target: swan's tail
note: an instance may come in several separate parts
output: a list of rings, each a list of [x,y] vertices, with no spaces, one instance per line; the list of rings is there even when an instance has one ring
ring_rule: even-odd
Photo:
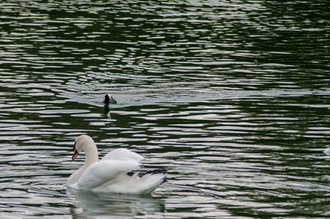
[[[153,176],[151,175],[156,175],[162,179],[163,180],[159,183],[161,184],[166,182],[167,180],[166,176],[167,170],[163,169],[156,169],[158,170],[154,170],[145,172],[133,172],[135,171],[129,172],[126,174],[129,176],[133,176],[137,174],[137,176],[141,178],[146,177],[150,177],[150,175]]]
[[[159,185],[167,181],[166,176],[167,170],[163,169],[157,169],[159,170],[154,170],[145,172],[135,171],[124,173],[119,176],[118,176],[116,180],[110,184],[107,185],[107,190],[111,192],[119,193],[132,194],[149,194],[153,192]]]
[[[139,187],[140,192],[138,193],[141,194],[149,194],[155,190],[159,185],[167,181],[166,176],[167,170],[163,169],[156,169],[158,170],[154,170],[145,172],[128,172],[127,175],[131,177],[135,182],[136,184],[137,182],[136,187]]]

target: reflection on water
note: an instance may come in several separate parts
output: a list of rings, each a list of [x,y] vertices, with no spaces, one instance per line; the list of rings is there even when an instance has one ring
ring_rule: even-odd
[[[110,215],[114,218],[127,218],[136,217],[163,218],[165,209],[164,204],[162,200],[150,197],[122,195],[110,194],[103,194],[85,191],[75,191],[70,189],[68,191],[68,195],[73,198],[78,203],[79,209],[73,208],[71,212],[73,216],[77,216],[82,214],[86,216],[94,216]]]
[[[0,205],[1,217],[13,218],[42,216],[67,218],[84,216],[97,217],[114,217],[191,218],[282,217],[329,217],[329,156],[323,152],[329,145],[330,122],[329,53],[329,21],[328,16],[329,1],[319,0],[312,3],[305,1],[183,1],[73,1],[12,1],[0,1],[0,192]],[[127,197],[66,191],[66,178],[81,165],[82,160],[71,161],[73,140],[80,134],[89,134],[96,140],[101,157],[113,148],[126,147],[147,157],[144,169],[163,168],[168,169],[168,183],[164,184],[150,197]],[[106,93],[113,95],[119,104],[105,106],[103,100]]]

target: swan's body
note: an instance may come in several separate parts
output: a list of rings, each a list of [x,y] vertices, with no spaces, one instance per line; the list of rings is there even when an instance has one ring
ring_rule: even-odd
[[[131,171],[138,169],[141,161],[144,158],[138,154],[125,149],[116,149],[110,152],[99,161],[98,156],[97,148],[92,138],[86,135],[82,135],[77,138],[75,142],[74,153],[71,159],[75,159],[81,151],[85,151],[86,157],[84,165],[78,170],[71,175],[68,179],[68,186],[72,188],[95,191],[120,193],[131,194],[148,194],[155,190],[158,186],[165,181],[166,170],[149,171],[143,174]]]

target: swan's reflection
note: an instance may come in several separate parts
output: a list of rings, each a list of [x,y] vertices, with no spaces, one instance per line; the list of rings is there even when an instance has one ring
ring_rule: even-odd
[[[99,217],[114,218],[122,217],[126,218],[131,218],[135,216],[155,216],[152,218],[157,218],[163,215],[165,210],[165,206],[164,201],[154,198],[150,196],[142,196],[126,195],[114,194],[98,193],[87,191],[68,189],[68,195],[77,201],[76,209],[72,209],[72,214],[73,218],[78,215],[83,216]]]

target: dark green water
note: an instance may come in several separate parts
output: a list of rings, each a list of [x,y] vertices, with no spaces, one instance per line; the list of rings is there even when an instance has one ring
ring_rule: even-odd
[[[322,152],[330,146],[330,46],[330,4],[327,0],[309,1],[182,1],[90,1],[36,1],[6,0],[0,2],[0,210],[2,218],[34,218],[40,216],[51,218],[180,218],[330,217],[330,157]],[[155,191],[151,197],[143,197],[73,192],[66,189],[66,178],[83,163],[83,158],[71,162],[73,140],[80,134],[88,134],[94,138],[102,156],[112,149],[120,147],[128,148],[145,156],[144,168],[168,168],[168,182]],[[105,93],[110,93],[119,103],[110,107],[110,116],[106,114],[102,101]]]

